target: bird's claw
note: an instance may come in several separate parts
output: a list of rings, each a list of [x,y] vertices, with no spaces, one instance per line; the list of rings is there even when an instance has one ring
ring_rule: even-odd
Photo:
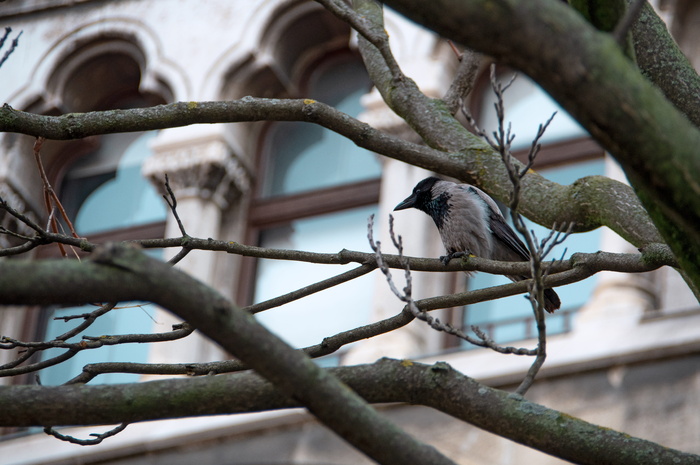
[[[454,252],[444,256],[442,256],[439,258],[442,263],[446,266],[448,265],[450,261],[454,258],[458,258],[470,255],[466,252]]]

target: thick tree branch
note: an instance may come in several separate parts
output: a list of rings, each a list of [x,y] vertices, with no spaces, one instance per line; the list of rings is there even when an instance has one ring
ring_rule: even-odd
[[[674,104],[696,127],[700,127],[700,77],[671,35],[665,23],[647,1],[623,0],[629,7],[624,16],[629,20],[636,18],[631,24],[633,53],[635,60],[642,74],[658,87],[670,102]],[[609,32],[616,26],[616,20],[624,9],[619,2],[597,2],[590,0],[576,0],[568,2],[597,28]],[[609,14],[611,10],[617,14]]]
[[[92,256],[93,260],[80,262],[65,260],[28,263],[15,261],[0,263],[0,288],[9,292],[0,292],[0,304],[65,304],[98,301],[118,301],[141,300],[154,302],[171,311],[188,322],[269,380],[288,396],[297,399],[333,431],[373,459],[385,464],[404,463],[446,464],[453,463],[432,447],[420,443],[380,415],[337,379],[321,369],[301,352],[294,350],[259,324],[252,315],[237,308],[216,292],[184,273],[162,262],[150,258],[131,247],[105,246]],[[33,266],[32,274],[19,273],[13,276],[4,267]],[[65,273],[55,273],[63,267]]]
[[[450,113],[454,115],[463,107],[464,100],[473,89],[477,74],[483,58],[480,54],[466,48],[463,52],[459,52],[454,44],[450,43],[455,52],[460,63],[457,70],[455,77],[444,97],[443,100],[449,109]]]
[[[404,361],[384,359],[370,365],[335,368],[327,370],[371,403],[399,402],[426,405],[483,429],[572,462],[584,464],[623,463],[647,463],[651,456],[659,463],[699,463],[700,457],[671,449],[606,428],[600,427],[507,393],[487,387],[441,363],[431,366]],[[67,386],[53,387],[29,386],[0,386],[0,425],[42,425],[59,421],[69,425],[91,425],[141,421],[180,417],[251,412],[294,407],[300,404],[283,395],[268,382],[251,373],[188,379],[174,379],[127,385]],[[415,458],[403,463],[418,463]]]
[[[386,65],[391,72],[393,79],[399,81],[405,78],[395,59],[391,50],[388,38],[382,27],[360,15],[356,15],[345,3],[343,0],[315,0],[337,17],[345,21],[366,40],[373,44],[381,53]]]
[[[457,125],[450,131],[459,131],[460,149],[463,153],[443,151],[405,141],[377,130],[327,105],[311,100],[281,100],[246,97],[240,100],[224,102],[183,102],[144,108],[51,116],[42,116],[15,110],[6,105],[0,109],[0,131],[14,132],[60,140],[78,138],[99,134],[160,129],[194,124],[257,121],[304,121],[320,125],[347,137],[359,146],[395,159],[476,184],[484,188],[495,197],[505,201],[509,195],[506,173],[497,154],[487,145],[464,129],[452,116],[441,100],[432,101]],[[639,247],[662,241],[634,193],[629,187],[616,181],[601,177],[588,177],[571,186],[561,186],[532,173],[525,178],[522,203],[522,213],[537,223],[549,226],[555,222],[573,223],[575,232],[587,231],[605,225]],[[440,134],[440,125],[433,132]]]
[[[360,49],[371,77],[389,107],[406,121],[431,147],[459,153],[459,169],[447,171],[442,169],[433,170],[479,186],[497,199],[507,202],[510,197],[511,185],[505,168],[496,152],[476,136],[467,131],[452,115],[450,110],[441,100],[431,99],[424,95],[412,80],[408,79],[395,83],[379,52],[367,41],[359,40]],[[619,195],[623,190],[616,187],[609,190],[616,182],[604,177],[587,177],[566,188],[545,179],[533,171],[522,179],[521,214],[549,228],[555,223],[574,224],[573,231],[579,231],[583,225],[576,222],[584,218],[603,223],[637,246],[643,246],[634,237],[645,237],[650,243],[663,241],[634,193]],[[474,9],[480,9],[481,19],[465,13],[458,22],[444,11],[471,9],[462,2],[448,3],[432,4],[424,10],[441,17],[432,21],[437,24],[444,20],[451,27],[469,30],[471,34],[482,26],[479,34],[481,40],[492,42],[490,29],[483,26],[493,21],[487,12],[491,8],[475,4]],[[357,12],[379,24],[383,22],[382,6],[375,0],[354,0]],[[418,1],[408,6],[419,21],[424,20],[421,13],[426,3]],[[465,44],[465,38],[474,39],[463,31],[454,41]],[[604,209],[594,208],[605,217],[597,216],[588,210],[595,205],[607,205]],[[540,59],[539,53],[548,47],[543,43],[532,60]],[[492,54],[493,43],[488,50],[484,47],[479,50]],[[511,34],[510,41],[518,41],[517,34]],[[512,21],[520,21],[518,12]],[[464,24],[473,24],[474,27],[464,28]],[[575,56],[575,52],[567,51],[570,56]],[[434,24],[425,20],[429,28]]]
[[[371,79],[389,107],[406,121],[410,127],[418,133],[428,145],[446,152],[456,152],[474,150],[483,150],[486,146],[481,140],[470,133],[455,119],[444,101],[430,98],[421,92],[416,83],[408,77],[399,82],[396,82],[381,53],[373,44],[362,38],[358,38],[359,48]],[[381,3],[375,0],[353,0],[353,4],[358,16],[362,16],[383,30],[383,13]],[[461,173],[462,178],[466,173]]]
[[[696,127],[700,127],[700,77],[688,59],[683,53],[671,36],[666,25],[649,3],[645,2],[638,20],[632,26],[633,42],[637,64],[644,75],[662,91],[668,100],[676,106]]]
[[[676,254],[682,267],[696,286],[700,283],[700,189],[697,181],[700,177],[700,160],[695,153],[700,143],[700,132],[641,75],[633,63],[625,57],[615,42],[608,34],[597,31],[576,12],[561,2],[543,0],[499,2],[497,9],[483,1],[436,0],[428,3],[417,0],[387,0],[388,4],[415,20],[456,41],[493,56],[507,64],[523,71],[540,84],[602,144],[620,163],[655,223]]]

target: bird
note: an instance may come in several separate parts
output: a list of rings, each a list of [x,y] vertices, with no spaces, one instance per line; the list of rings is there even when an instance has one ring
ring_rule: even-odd
[[[419,182],[410,195],[395,207],[394,211],[415,208],[424,212],[432,218],[439,232],[447,253],[446,257],[441,257],[444,263],[448,263],[450,259],[463,254],[471,254],[478,257],[502,261],[529,261],[530,255],[525,245],[507,223],[496,203],[491,197],[477,187],[467,184],[459,184],[431,176]],[[561,304],[559,297],[553,289],[544,289],[544,307],[547,312],[551,313],[560,308]],[[528,278],[524,276],[506,276],[513,281],[520,281]]]

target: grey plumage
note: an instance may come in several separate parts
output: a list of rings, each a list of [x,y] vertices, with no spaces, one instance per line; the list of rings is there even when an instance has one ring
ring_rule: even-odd
[[[494,200],[478,188],[467,184],[457,184],[434,177],[430,177],[418,182],[410,196],[396,206],[394,210],[415,208],[425,212],[434,220],[449,258],[453,254],[462,252],[485,258],[502,261],[528,261],[530,256],[526,247],[507,223]],[[549,313],[559,308],[561,304],[558,295],[551,289],[545,289],[545,308]],[[522,276],[507,276],[515,282],[527,278]]]

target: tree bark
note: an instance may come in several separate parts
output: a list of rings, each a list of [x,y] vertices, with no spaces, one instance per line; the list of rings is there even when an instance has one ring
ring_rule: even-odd
[[[589,423],[524,399],[486,386],[453,370],[448,364],[440,363],[431,366],[400,360],[383,359],[373,364],[329,369],[331,373],[370,403],[400,402],[428,406],[485,430],[551,455],[580,464],[654,463],[700,463],[700,457],[668,448]],[[0,387],[0,425],[43,426],[48,424],[91,425],[144,421],[191,416],[243,413],[297,407],[301,404],[282,394],[271,384],[252,372],[185,379],[173,379],[136,384],[114,385],[44,387],[40,386],[18,386]],[[408,463],[418,463],[415,458]]]
[[[417,0],[387,0],[387,4],[412,19],[455,41],[492,56],[502,62],[526,73],[545,89],[601,143],[620,163],[640,199],[667,243],[671,246],[688,278],[697,290],[700,280],[700,194],[700,159],[697,155],[697,148],[700,144],[700,132],[639,71],[610,36],[593,28],[580,14],[561,2],[545,0],[511,0],[495,3],[484,0],[461,1],[455,0],[439,0],[428,2]]]

